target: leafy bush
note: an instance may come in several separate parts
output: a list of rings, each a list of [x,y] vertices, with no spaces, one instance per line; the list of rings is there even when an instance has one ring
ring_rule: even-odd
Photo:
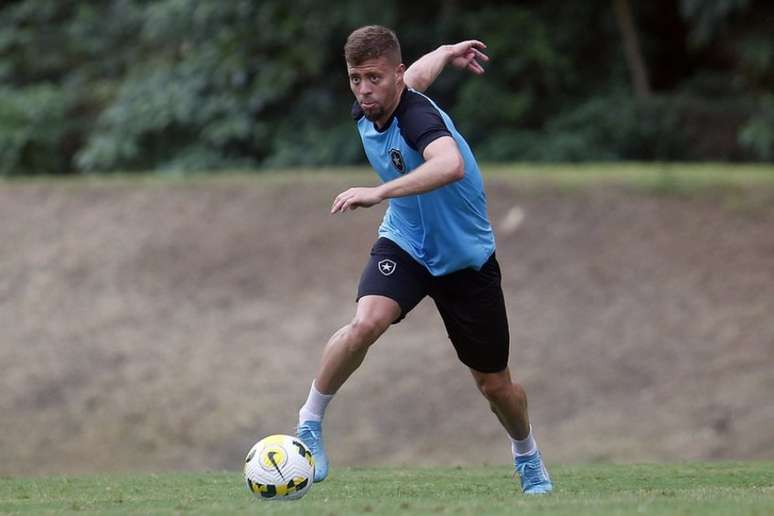
[[[561,162],[634,160],[638,161],[727,160],[771,159],[761,151],[756,155],[737,144],[735,136],[753,109],[749,100],[733,98],[707,99],[678,94],[669,96],[663,95],[640,100],[624,95],[593,98],[550,120],[541,130],[498,129],[476,150],[481,159],[495,161],[506,160],[557,161]],[[758,149],[771,144],[771,120],[761,113],[744,133],[748,139],[742,139],[742,143],[755,140]]]
[[[481,159],[522,159],[530,161],[572,161],[649,160],[679,159],[684,156],[685,144],[678,128],[678,115],[672,100],[667,98],[655,98],[639,102],[632,98],[624,96],[594,98],[553,119],[541,131],[500,131],[480,149]]]
[[[428,93],[450,114],[482,160],[524,159],[546,161],[685,159],[773,159],[770,99],[752,116],[752,103],[774,88],[774,55],[769,24],[774,8],[762,0],[662,0],[632,4],[642,39],[643,57],[654,77],[655,98],[633,101],[620,36],[609,0],[515,3],[495,0],[447,2],[382,1],[378,11],[360,0],[342,0],[331,5],[313,0],[223,2],[216,0],[8,0],[0,5],[0,174],[210,169],[242,167],[351,164],[366,162],[348,113],[353,99],[348,89],[342,47],[349,31],[363,24],[378,23],[397,28],[406,64],[440,44],[474,37],[485,41],[492,59],[483,78],[472,78],[462,71],[445,71]]]
[[[764,97],[760,104],[760,108],[755,115],[750,118],[739,133],[739,141],[741,145],[751,150],[758,159],[769,161],[774,161],[774,96],[770,96]]]
[[[53,171],[66,172],[61,165],[66,162],[62,159],[64,140],[69,128],[67,117],[69,100],[61,89],[49,84],[40,84],[22,89],[0,87],[0,175],[49,173]]]

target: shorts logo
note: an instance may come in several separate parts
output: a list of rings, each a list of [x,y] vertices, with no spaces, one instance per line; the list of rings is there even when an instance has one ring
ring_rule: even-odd
[[[393,260],[385,259],[379,262],[378,261],[378,266],[379,270],[382,274],[386,276],[390,276],[394,272],[396,268],[396,264]]]
[[[401,153],[397,148],[392,148],[389,152],[390,157],[393,165],[400,173],[405,173],[405,166],[403,158]]]

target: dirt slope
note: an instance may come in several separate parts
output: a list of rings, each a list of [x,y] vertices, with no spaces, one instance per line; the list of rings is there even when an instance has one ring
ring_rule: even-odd
[[[170,183],[0,183],[0,473],[84,472],[128,469],[239,468],[244,453],[261,435],[291,432],[326,338],[352,316],[355,286],[384,208],[327,217],[329,202],[347,183],[340,179],[253,180]],[[774,457],[774,191],[741,191],[674,197],[603,187],[575,190],[521,189],[501,180],[489,182],[490,211],[496,227],[512,334],[511,368],[529,392],[534,429],[549,461],[647,461]],[[326,427],[332,465],[507,463],[508,443],[463,366],[458,363],[431,303],[426,301],[373,348],[365,364],[332,402]]]

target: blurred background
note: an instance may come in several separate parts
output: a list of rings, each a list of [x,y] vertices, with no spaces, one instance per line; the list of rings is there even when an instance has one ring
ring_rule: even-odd
[[[432,94],[451,113],[482,161],[522,160],[535,161],[684,160],[769,161],[774,157],[774,6],[763,0],[657,0],[639,3],[626,0],[487,2],[435,2],[385,1],[375,5],[357,1],[320,2],[181,0],[139,1],[2,0],[0,8],[0,174],[75,173],[122,170],[176,170],[365,164],[362,150],[352,143],[352,123],[344,115],[350,102],[342,47],[350,31],[363,24],[381,23],[397,30],[407,64],[441,44],[475,37],[486,42],[492,61],[485,80],[471,80],[462,73],[445,73],[433,87]]]
[[[511,368],[530,394],[532,421],[549,462],[774,459],[774,50],[774,4],[761,0],[666,0],[363,2],[168,0],[0,0],[0,377],[0,474],[186,469],[238,469],[249,446],[268,433],[292,433],[326,339],[353,315],[355,289],[384,207],[333,218],[324,216],[335,194],[354,184],[374,184],[349,113],[351,104],[342,49],[348,33],[364,24],[384,24],[397,30],[406,65],[442,44],[473,38],[485,41],[491,61],[483,78],[448,69],[427,92],[449,113],[483,165],[504,279],[512,336]],[[327,423],[330,456],[335,465],[508,463],[509,443],[453,351],[431,303],[425,302],[373,348],[365,364],[332,402]]]

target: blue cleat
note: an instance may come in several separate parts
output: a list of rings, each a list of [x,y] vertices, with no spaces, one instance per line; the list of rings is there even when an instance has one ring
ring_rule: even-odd
[[[303,441],[311,451],[313,456],[315,465],[314,482],[321,482],[327,477],[328,471],[328,463],[323,444],[321,422],[308,420],[300,423],[297,429],[297,437]]]
[[[522,489],[524,493],[529,495],[536,494],[546,494],[551,492],[553,488],[551,480],[543,462],[540,452],[538,450],[533,454],[515,458],[515,464],[516,472],[520,475]]]

